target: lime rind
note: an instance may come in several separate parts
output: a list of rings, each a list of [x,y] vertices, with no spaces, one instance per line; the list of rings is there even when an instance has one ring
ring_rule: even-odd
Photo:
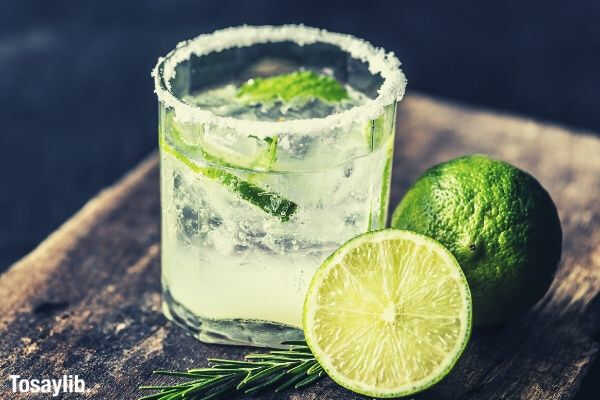
[[[263,103],[277,101],[281,101],[287,103],[293,100],[307,100],[315,98],[330,103],[337,102],[349,98],[347,91],[341,84],[332,77],[310,71],[295,71],[295,72],[264,78],[255,78],[251,79],[239,88],[236,97],[244,101],[254,103]]]
[[[413,232],[390,229],[368,232],[348,241],[324,261],[313,277],[307,293],[304,306],[303,319],[305,338],[311,350],[327,374],[338,384],[357,393],[378,398],[389,398],[405,396],[420,392],[436,384],[447,375],[454,366],[464,351],[470,337],[472,322],[472,308],[470,291],[465,276],[453,255],[439,243],[427,237]],[[313,334],[314,323],[313,319],[319,307],[318,301],[322,300],[318,289],[334,268],[340,264],[351,250],[368,243],[376,244],[386,240],[407,240],[432,251],[443,259],[452,271],[452,276],[460,289],[460,297],[462,304],[460,318],[461,323],[458,338],[451,350],[439,365],[422,378],[409,383],[389,388],[379,388],[355,379],[349,379],[333,361],[332,355],[325,350],[318,339]],[[382,370],[381,366],[370,365],[362,367],[376,373]],[[360,301],[367,303],[372,300],[365,296]],[[337,342],[342,341],[343,335],[337,335]]]

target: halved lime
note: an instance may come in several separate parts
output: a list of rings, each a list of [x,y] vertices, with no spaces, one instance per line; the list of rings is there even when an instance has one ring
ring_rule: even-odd
[[[347,242],[326,260],[314,275],[306,296],[303,319],[305,337],[311,350],[328,375],[340,385],[360,394],[384,398],[403,396],[421,391],[436,383],[446,376],[462,354],[471,332],[471,296],[465,276],[453,255],[437,242],[427,237],[407,231],[388,229],[363,234]]]

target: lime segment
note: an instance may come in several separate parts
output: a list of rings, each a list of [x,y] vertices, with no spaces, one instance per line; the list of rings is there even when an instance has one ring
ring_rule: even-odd
[[[471,297],[465,276],[453,255],[434,240],[412,232],[389,229],[366,233],[347,242],[324,262],[314,276],[306,296],[303,319],[305,337],[312,352],[330,377],[339,384],[355,392],[374,397],[395,397],[408,395],[426,389],[446,376],[463,352],[471,332]]]

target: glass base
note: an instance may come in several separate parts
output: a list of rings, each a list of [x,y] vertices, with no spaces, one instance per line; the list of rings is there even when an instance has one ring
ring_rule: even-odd
[[[277,348],[286,348],[281,343],[288,341],[305,340],[301,329],[266,321],[237,319],[209,319],[195,315],[188,309],[173,298],[168,289],[163,289],[162,306],[164,316],[189,332],[192,336],[205,343],[262,347]]]

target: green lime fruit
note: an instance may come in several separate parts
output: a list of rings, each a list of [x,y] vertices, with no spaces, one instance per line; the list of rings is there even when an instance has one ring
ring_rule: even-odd
[[[441,243],[453,253],[461,266],[469,282],[473,298],[474,322],[476,326],[497,325],[528,309],[542,297],[551,283],[561,256],[562,232],[557,210],[549,194],[533,176],[505,162],[492,159],[483,155],[470,155],[451,160],[435,166],[425,172],[408,191],[393,213],[391,227],[417,232],[433,238]]]
[[[388,229],[363,234],[347,242],[324,261],[313,277],[306,296],[303,312],[303,325],[305,337],[311,351],[327,374],[338,384],[355,392],[374,397],[385,398],[403,396],[421,391],[435,384],[448,374],[463,352],[470,336],[471,328],[471,298],[467,280],[453,255],[438,242],[414,232]]]

